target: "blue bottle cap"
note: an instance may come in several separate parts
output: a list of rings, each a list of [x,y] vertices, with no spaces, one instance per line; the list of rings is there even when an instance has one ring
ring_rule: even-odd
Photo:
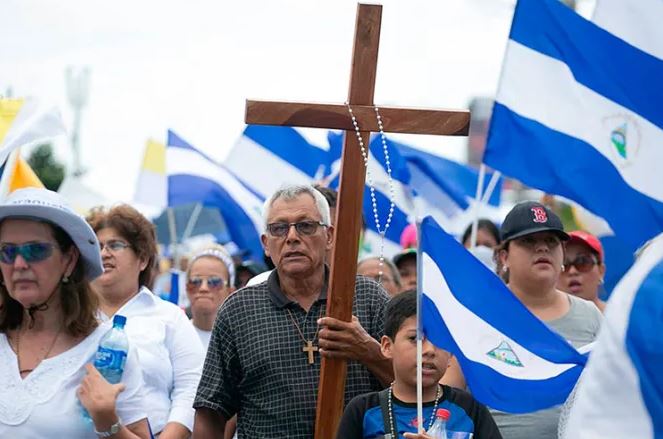
[[[122,315],[118,315],[116,314],[113,319],[113,325],[116,326],[124,327],[126,323],[126,317]]]

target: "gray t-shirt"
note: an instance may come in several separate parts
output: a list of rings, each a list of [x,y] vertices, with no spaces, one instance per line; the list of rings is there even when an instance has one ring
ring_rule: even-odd
[[[530,413],[514,415],[490,409],[491,413],[504,439],[557,439],[558,435],[557,431],[561,405],[552,408]],[[594,341],[601,325],[602,314],[593,303],[569,294],[570,308],[564,316],[558,319],[545,322],[549,327],[569,341],[574,347],[579,348]]]

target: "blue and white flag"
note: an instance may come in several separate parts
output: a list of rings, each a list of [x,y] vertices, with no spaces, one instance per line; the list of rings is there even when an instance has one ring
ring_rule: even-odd
[[[468,385],[476,399],[492,408],[511,413],[524,413],[551,407],[563,403],[573,388],[586,362],[586,357],[532,314],[509,290],[503,282],[450,235],[443,231],[431,217],[426,217],[421,224],[421,323],[425,336],[435,345],[454,354],[458,360]]]
[[[415,201],[418,205],[417,210],[431,216],[449,232],[454,235],[461,235],[474,218],[475,214],[475,199],[479,176],[477,170],[469,166],[419,150],[398,142],[391,142],[405,160],[410,174],[410,186],[414,189],[416,196]],[[499,210],[503,177],[499,177],[493,191],[486,204],[479,206],[478,218],[487,218],[498,224],[503,220],[503,214]],[[486,192],[494,173],[488,172],[485,177],[482,193]]]
[[[486,164],[533,187],[574,200],[595,214],[605,219],[620,239],[634,249],[663,230],[663,173],[659,170],[663,159],[663,90],[663,61],[583,18],[557,0],[519,0],[515,12],[484,158]]]
[[[368,164],[363,199],[363,212],[365,224],[364,245],[363,251],[367,254],[379,254],[379,229],[376,224],[370,185],[374,188],[375,203],[380,229],[384,230],[389,214],[392,195],[390,187],[385,157],[380,137],[376,134],[369,143]],[[388,153],[391,167],[394,207],[391,220],[385,235],[385,255],[391,256],[401,251],[399,242],[402,231],[414,219],[414,207],[412,189],[409,184],[410,176],[406,161],[402,158],[392,142],[388,141]],[[330,187],[337,189],[340,183],[340,167],[343,144],[343,134],[334,132],[328,134],[330,161],[331,165],[326,176]]]
[[[465,166],[388,139],[387,141],[394,186],[394,210],[386,238],[384,255],[391,256],[401,251],[399,243],[401,232],[415,218],[415,210],[431,214],[456,234],[460,234],[471,220],[466,214],[470,210],[477,183],[477,171]],[[252,125],[247,127],[223,164],[247,186],[263,198],[269,197],[271,193],[284,183],[308,184],[319,182],[338,189],[341,156],[343,144],[343,133],[328,132],[328,150],[317,146],[303,137],[298,130],[287,127],[263,126]],[[388,216],[390,193],[385,161],[380,136],[374,136],[370,144],[369,168],[373,181],[379,220],[383,229]],[[375,222],[370,190],[367,185],[364,190],[363,209],[366,228],[361,252],[367,254],[379,252],[379,236]],[[494,206],[499,204],[501,182],[490,200],[491,207],[486,211],[497,212]]]
[[[478,170],[471,167],[409,146],[399,142],[393,142],[401,156],[406,160],[413,179],[415,178],[413,170],[418,169],[425,175],[424,179],[431,179],[436,185],[447,193],[449,198],[462,209],[467,209],[470,204],[469,200],[475,198],[478,181]],[[488,205],[499,206],[501,199],[501,189],[503,178],[499,178],[494,190],[488,201]],[[426,182],[416,185],[417,191],[421,196],[426,196]],[[485,192],[493,173],[487,172],[481,193]]]
[[[606,309],[605,318],[586,369],[582,376],[568,420],[563,428],[565,439],[614,438],[663,439],[663,359],[663,233],[647,247],[631,269],[616,287]]]
[[[387,136],[387,147],[394,188],[394,208],[391,225],[386,234],[387,246],[398,250],[399,239],[404,228],[423,212],[432,216],[446,228],[456,235],[460,235],[471,221],[470,211],[478,182],[478,172],[469,167],[417,149],[402,143],[395,141]],[[387,165],[380,136],[375,134],[370,143],[369,168],[373,181],[378,217],[383,228],[389,213],[390,203],[390,193],[387,170]],[[327,173],[331,178],[330,186],[337,187],[342,147],[342,135],[331,132],[328,137],[330,146],[331,168]],[[373,207],[367,178],[367,185],[364,191],[363,211],[366,223],[367,235],[375,240],[378,232],[374,219]],[[482,210],[482,214],[496,220],[497,206],[500,201],[501,181],[499,181],[487,207]],[[488,174],[484,187],[485,189],[492,174]]]
[[[174,206],[184,204],[201,202],[205,205],[218,208],[226,223],[232,240],[240,249],[248,250],[254,260],[262,260],[263,251],[259,236],[263,229],[262,207],[264,199],[247,187],[233,174],[223,166],[189,144],[169,130],[166,152],[166,167],[168,179],[168,206]]]
[[[283,184],[311,184],[316,177],[320,177],[328,165],[329,156],[327,151],[310,143],[295,129],[289,127],[248,125],[223,164],[228,169],[261,196],[266,199]]]

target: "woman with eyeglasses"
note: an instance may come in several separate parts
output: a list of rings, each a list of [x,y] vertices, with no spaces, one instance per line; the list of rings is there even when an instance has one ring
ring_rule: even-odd
[[[584,231],[573,231],[569,233],[570,240],[566,243],[564,269],[557,284],[558,288],[568,293],[592,302],[603,312],[607,304],[598,297],[606,270],[601,242],[593,235]]]
[[[594,304],[559,290],[557,284],[563,270],[564,254],[564,243],[569,240],[569,235],[564,232],[562,223],[558,216],[544,205],[536,202],[524,202],[517,205],[507,214],[500,231],[502,242],[495,250],[496,270],[516,297],[536,316],[578,349],[593,342],[600,328],[602,314]],[[556,439],[560,406],[527,414],[512,414],[490,410],[504,439]],[[452,360],[449,371],[441,381],[450,385],[465,388],[465,380],[457,361]]]
[[[192,433],[194,412],[192,406],[204,359],[204,352],[192,324],[179,307],[156,296],[148,288],[157,255],[154,225],[135,209],[127,205],[117,205],[109,209],[99,208],[91,212],[88,221],[98,236],[104,272],[92,284],[100,299],[100,310],[103,318],[111,319],[117,313],[127,316],[126,330],[131,344],[137,348],[143,369],[149,422],[152,432],[161,439],[186,438]]]
[[[191,259],[187,272],[187,285],[186,290],[191,306],[192,323],[201,340],[204,348],[208,346],[217,310],[225,300],[233,291],[235,268],[231,257],[224,247],[217,245],[205,249],[194,255]]]
[[[92,364],[100,340],[111,327],[110,323],[101,324],[97,318],[97,298],[90,288],[90,281],[102,273],[98,241],[93,231],[83,218],[76,214],[59,194],[48,190],[31,188],[15,191],[0,206],[0,301],[3,305],[0,309],[0,438],[38,438],[51,437],[74,438],[149,438],[149,433],[142,391],[142,373],[135,350],[131,348],[127,356],[121,383],[113,385],[107,382]],[[83,417],[83,407],[87,410],[92,422]]]

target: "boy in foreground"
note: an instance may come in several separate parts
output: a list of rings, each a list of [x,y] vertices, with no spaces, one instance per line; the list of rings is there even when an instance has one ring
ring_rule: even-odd
[[[388,389],[357,396],[346,407],[337,432],[337,439],[362,439],[383,438],[430,439],[427,434],[418,434],[416,398],[416,328],[416,292],[408,291],[392,298],[385,309],[385,333],[381,341],[382,353],[393,361],[395,380]],[[446,409],[451,413],[446,425],[447,432],[465,433],[453,437],[481,439],[502,439],[501,434],[486,407],[479,403],[468,393],[439,383],[446,370],[450,357],[449,353],[432,345],[428,340],[423,339],[422,364],[423,416],[424,430],[429,430],[435,420],[437,409]]]

